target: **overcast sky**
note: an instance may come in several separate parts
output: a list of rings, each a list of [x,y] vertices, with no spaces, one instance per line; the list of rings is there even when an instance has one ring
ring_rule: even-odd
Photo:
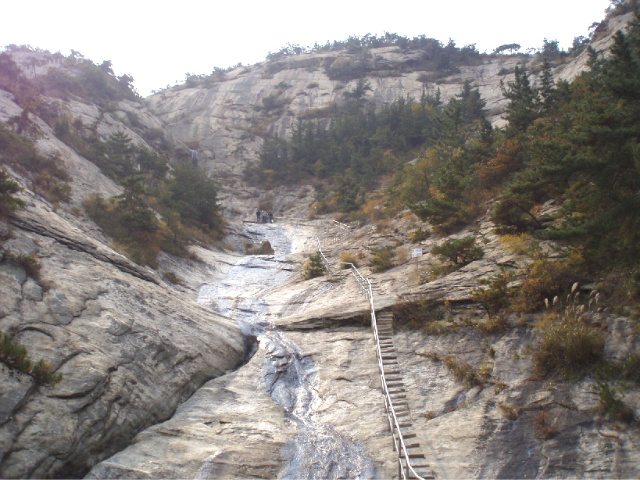
[[[117,0],[94,2],[75,0],[25,0],[6,2],[1,8],[0,46],[25,44],[67,55],[72,48],[96,63],[111,59],[116,75],[130,74],[139,93],[144,96],[155,90],[184,81],[185,73],[208,74],[216,67],[224,68],[240,63],[247,65],[263,61],[268,53],[277,51],[288,43],[311,46],[315,43],[324,44],[328,40],[343,40],[352,35],[395,33],[410,37],[423,34],[446,43],[452,38],[459,47],[474,43],[480,52],[490,52],[501,44],[518,43],[524,48],[539,48],[545,39],[559,41],[562,49],[569,49],[575,36],[588,36],[590,25],[603,19],[611,0],[537,0],[533,2],[513,0],[393,0],[384,2],[373,0],[320,0],[303,2],[299,0],[183,0],[179,1]]]

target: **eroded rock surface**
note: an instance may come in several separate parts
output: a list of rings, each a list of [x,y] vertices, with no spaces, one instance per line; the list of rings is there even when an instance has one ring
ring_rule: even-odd
[[[36,385],[30,376],[3,369],[0,386],[0,477],[18,477],[79,476],[98,461],[121,449],[139,430],[169,417],[178,405],[206,381],[238,366],[244,359],[245,339],[237,325],[229,320],[206,310],[165,286],[156,275],[85,236],[80,230],[45,208],[35,206],[12,221],[11,237],[3,242],[4,258],[0,264],[0,329],[28,348],[28,357],[35,361],[41,358],[52,365],[52,370],[63,375],[61,382],[50,386]],[[34,255],[41,267],[38,278],[33,278],[15,258],[21,255]]]

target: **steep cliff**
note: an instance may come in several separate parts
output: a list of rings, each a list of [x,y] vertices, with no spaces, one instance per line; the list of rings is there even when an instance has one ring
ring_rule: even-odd
[[[501,117],[506,102],[499,84],[513,80],[514,67],[522,63],[539,64],[541,60],[529,55],[479,55],[469,64],[460,66],[453,75],[434,70],[427,61],[428,52],[418,49],[403,50],[399,47],[381,47],[351,53],[347,51],[301,54],[239,68],[203,79],[193,78],[184,85],[167,89],[145,99],[149,109],[163,121],[167,130],[179,140],[198,150],[201,163],[221,177],[238,182],[245,167],[257,160],[263,138],[267,135],[286,138],[298,118],[315,119],[327,123],[333,106],[345,100],[345,92],[352,92],[363,79],[370,87],[364,98],[378,108],[404,97],[419,99],[423,94],[434,95],[439,90],[443,102],[460,93],[465,81],[470,81],[486,102],[488,117],[494,124],[503,125]],[[556,79],[570,80],[584,70],[589,56],[586,50],[553,69]],[[591,45],[598,50],[606,50],[611,43],[611,34],[627,24],[631,14],[611,18],[601,26],[600,38]],[[234,187],[229,202],[244,195]],[[339,72],[348,72],[347,76],[340,76]]]
[[[377,249],[397,249],[393,267],[379,273],[372,265],[362,270],[374,280],[376,307],[388,311],[408,303],[410,310],[430,312],[423,329],[411,324],[394,335],[414,423],[427,458],[438,477],[638,476],[638,427],[609,419],[598,404],[599,384],[592,376],[576,383],[533,378],[531,350],[540,316],[516,313],[493,327],[473,295],[474,289],[504,269],[525,269],[532,259],[506,250],[486,217],[451,237],[456,240],[472,235],[482,242],[486,256],[441,277],[433,273],[443,266],[432,253],[409,259],[412,246],[427,252],[447,239],[434,234],[417,241],[411,236],[426,226],[408,211],[376,224],[348,231],[326,219],[305,223],[313,190],[309,185],[286,186],[266,193],[243,183],[242,172],[256,160],[265,135],[289,136],[291,125],[300,117],[329,124],[328,112],[363,80],[371,87],[363,94],[374,106],[388,105],[401,97],[440,93],[444,101],[458,94],[466,80],[479,89],[494,125],[501,125],[505,102],[500,86],[528,56],[481,55],[451,74],[425,68],[424,52],[387,47],[357,52],[327,52],[279,58],[188,82],[141,100],[127,93],[126,78],[107,86],[110,98],[95,97],[91,83],[76,82],[81,59],[66,59],[38,51],[17,51],[12,56],[24,75],[33,81],[48,79],[37,109],[17,93],[0,89],[0,123],[32,130],[24,134],[44,157],[53,155],[67,173],[68,196],[47,199],[33,174],[14,165],[5,167],[24,190],[18,195],[27,205],[0,222],[0,332],[26,348],[31,361],[44,360],[61,381],[46,382],[1,362],[0,368],[0,477],[71,477],[89,473],[91,478],[232,477],[272,478],[296,466],[305,445],[296,417],[286,404],[290,391],[279,391],[278,379],[289,380],[291,358],[301,362],[311,384],[306,405],[314,415],[310,423],[352,452],[364,453],[365,460],[351,467],[365,476],[387,478],[396,474],[395,458],[386,421],[368,322],[368,306],[353,278],[344,272],[303,282],[303,265],[321,237],[332,262],[345,253],[369,263]],[[243,280],[233,269],[241,256],[212,245],[191,246],[192,260],[161,253],[155,270],[136,264],[85,214],[83,202],[88,195],[119,196],[124,191],[64,135],[67,128],[90,133],[101,142],[122,132],[137,147],[172,155],[172,168],[196,150],[199,163],[222,180],[222,198],[230,226],[226,246],[241,252],[244,243],[261,242],[278,228],[284,229],[292,244],[273,272],[261,264],[249,264],[262,284],[197,304],[198,291]],[[589,320],[606,334],[605,357],[614,362],[640,353],[636,325],[631,319],[600,311]],[[262,315],[259,350],[242,370],[248,339],[236,322],[246,313]],[[281,225],[242,230],[236,226],[255,211],[262,200],[281,213]],[[584,52],[555,68],[556,78],[573,79],[584,67],[588,55]],[[595,47],[602,50],[611,43],[611,33],[630,19],[630,15],[610,18]],[[637,419],[640,400],[636,388],[624,400]],[[452,373],[455,366],[467,370],[469,384]],[[225,302],[234,305],[233,320],[226,317]],[[173,273],[175,282],[162,281],[161,274]],[[285,356],[279,346],[295,344]],[[279,287],[269,282],[286,276]],[[275,344],[282,331],[286,341]]]
[[[245,339],[236,323],[197,306],[194,301],[166,285],[156,272],[135,264],[113,249],[108,238],[82,213],[82,200],[90,194],[119,195],[123,189],[101,173],[98,167],[64,143],[40,117],[32,112],[27,119],[38,128],[35,143],[37,158],[53,158],[67,174],[68,200],[51,203],[36,191],[36,174],[24,168],[33,158],[24,157],[8,171],[24,189],[20,195],[26,206],[0,222],[0,328],[3,338],[0,384],[0,477],[71,477],[81,475],[97,462],[123,448],[138,431],[170,416],[177,406],[206,381],[238,366],[245,358]],[[137,143],[149,146],[131,127],[130,119],[137,115],[140,132],[159,127],[160,123],[136,100],[122,100],[117,108],[105,108],[78,96],[52,97],[40,96],[41,105],[53,106],[104,138],[118,131],[124,131]],[[59,382],[45,382],[23,369],[8,368],[16,354],[9,345],[24,346],[33,365],[42,358],[51,374],[63,376]],[[3,90],[0,99],[0,122],[7,122],[24,111],[13,94]],[[44,68],[58,66],[49,54],[23,52],[15,56],[19,64],[27,64],[29,57],[39,60],[42,68],[34,73],[45,76]],[[3,143],[2,159],[9,160],[12,146]]]

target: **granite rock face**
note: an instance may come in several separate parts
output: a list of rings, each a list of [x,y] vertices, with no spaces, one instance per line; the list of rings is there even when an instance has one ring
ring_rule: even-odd
[[[121,101],[107,109],[75,99],[56,100],[69,115],[104,138],[123,130],[137,146],[156,148],[141,133],[164,129],[166,143],[175,151],[198,150],[199,163],[225,180],[222,200],[229,219],[250,218],[264,204],[277,213],[276,226],[230,227],[229,244],[240,252],[245,246],[267,264],[278,254],[278,244],[268,242],[261,229],[282,228],[291,245],[277,272],[268,272],[258,260],[250,264],[267,284],[277,276],[287,280],[258,296],[260,285],[241,299],[232,296],[223,302],[243,306],[243,300],[264,314],[264,333],[252,358],[242,367],[256,332],[243,332],[237,322],[195,303],[202,286],[232,277],[239,254],[193,246],[200,262],[160,255],[160,271],[173,271],[182,281],[168,287],[158,273],[132,263],[109,246],[110,240],[82,214],[82,199],[94,192],[106,197],[121,194],[121,188],[99,172],[99,168],[59,140],[48,124],[34,117],[42,133],[36,143],[41,154],[58,154],[72,178],[70,204],[54,207],[28,189],[28,181],[15,172],[10,173],[27,189],[21,194],[28,206],[0,225],[0,330],[28,348],[29,358],[46,360],[63,379],[55,385],[38,385],[33,378],[0,364],[0,477],[73,477],[89,472],[89,478],[271,478],[295,475],[301,421],[286,408],[287,390],[273,394],[274,379],[288,376],[280,368],[289,362],[266,334],[276,333],[295,345],[297,358],[313,366],[308,394],[312,423],[364,455],[360,477],[394,478],[398,471],[384,409],[370,329],[369,305],[349,271],[334,269],[325,277],[303,281],[300,274],[309,255],[317,250],[317,236],[329,259],[336,262],[341,252],[362,253],[363,264],[371,247],[399,245],[395,267],[377,274],[365,265],[360,270],[371,279],[377,309],[388,310],[401,301],[417,298],[438,312],[476,322],[484,314],[471,298],[472,290],[502,267],[517,268],[523,259],[504,250],[487,219],[456,235],[482,238],[485,257],[443,277],[426,280],[436,260],[430,253],[410,258],[409,226],[395,220],[396,231],[371,226],[346,231],[329,220],[305,221],[314,191],[310,186],[286,186],[267,193],[243,186],[240,173],[255,160],[264,134],[286,136],[297,115],[328,122],[324,113],[358,83],[330,79],[337,71],[361,66],[387,74],[367,76],[369,100],[379,105],[440,90],[444,101],[458,93],[466,79],[479,88],[494,123],[500,125],[504,102],[500,88],[523,56],[496,56],[433,85],[412,68],[415,53],[382,47],[365,60],[347,52],[306,55],[236,69],[217,82],[169,89],[140,102]],[[596,383],[591,377],[574,382],[532,380],[528,346],[537,339],[532,318],[513,318],[506,332],[486,334],[468,325],[446,334],[430,335],[414,330],[398,331],[394,337],[416,432],[437,477],[479,478],[494,477],[639,477],[638,430],[599,416]],[[628,319],[612,316],[602,326],[609,333],[605,353],[609,359],[640,353],[636,326]],[[458,383],[440,359],[453,354],[487,375],[485,383],[471,387]],[[9,93],[0,90],[0,122],[22,112]],[[555,73],[567,81],[584,70],[585,53]],[[638,417],[640,396],[634,389],[624,399]],[[426,252],[445,239],[432,235],[419,245]],[[38,275],[19,260],[28,255],[41,266]],[[62,65],[33,63],[34,76]],[[27,67],[34,52],[17,59]]]
[[[418,99],[424,94],[435,95],[438,90],[444,102],[459,94],[466,80],[478,89],[486,104],[489,119],[496,125],[503,126],[502,116],[506,102],[500,84],[512,81],[514,67],[523,63],[534,64],[538,61],[527,55],[488,55],[475,65],[462,66],[457,73],[434,81],[424,80],[431,75],[435,79],[438,73],[418,69],[424,52],[417,50],[402,51],[399,47],[369,48],[367,55],[342,51],[297,55],[237,68],[214,80],[189,82],[182,86],[166,89],[145,99],[148,109],[158,117],[176,140],[197,149],[200,163],[223,177],[239,182],[243,168],[257,160],[263,136],[268,135],[286,138],[298,118],[312,118],[326,124],[330,121],[326,111],[343,101],[344,93],[354,91],[359,80],[364,80],[371,88],[365,95],[366,100],[378,107],[389,104],[403,97]],[[586,51],[556,69],[553,75],[558,79],[570,81],[586,68],[588,57]],[[336,78],[336,71],[359,68],[367,72],[359,79],[344,80]],[[608,20],[608,31],[612,33],[623,27],[630,18],[628,14]],[[606,35],[592,46],[604,52],[611,44],[611,35]],[[534,86],[539,80],[536,73],[530,78]]]
[[[35,203],[28,209],[10,220],[11,236],[2,242],[3,259],[0,263],[0,330],[28,349],[28,357],[34,361],[44,359],[63,379],[55,385],[37,385],[30,376],[3,368],[0,388],[0,476],[14,478],[62,476],[76,476],[85,472],[95,463],[123,448],[138,431],[167,417],[204,382],[237,367],[245,360],[245,338],[235,323],[203,308],[163,284],[155,273],[135,264],[86,235],[80,229],[40,204]],[[31,254],[42,267],[35,279],[15,257]]]

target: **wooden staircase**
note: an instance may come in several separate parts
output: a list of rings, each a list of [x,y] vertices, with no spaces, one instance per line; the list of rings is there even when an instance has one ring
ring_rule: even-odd
[[[376,318],[382,367],[387,388],[405,445],[410,465],[420,477],[426,479],[432,479],[436,478],[430,466],[426,461],[412,423],[410,410],[393,340],[393,314],[389,312],[380,312]],[[403,468],[407,478],[416,478],[408,467],[407,460],[404,456],[398,440],[396,439],[396,449],[400,455]]]

